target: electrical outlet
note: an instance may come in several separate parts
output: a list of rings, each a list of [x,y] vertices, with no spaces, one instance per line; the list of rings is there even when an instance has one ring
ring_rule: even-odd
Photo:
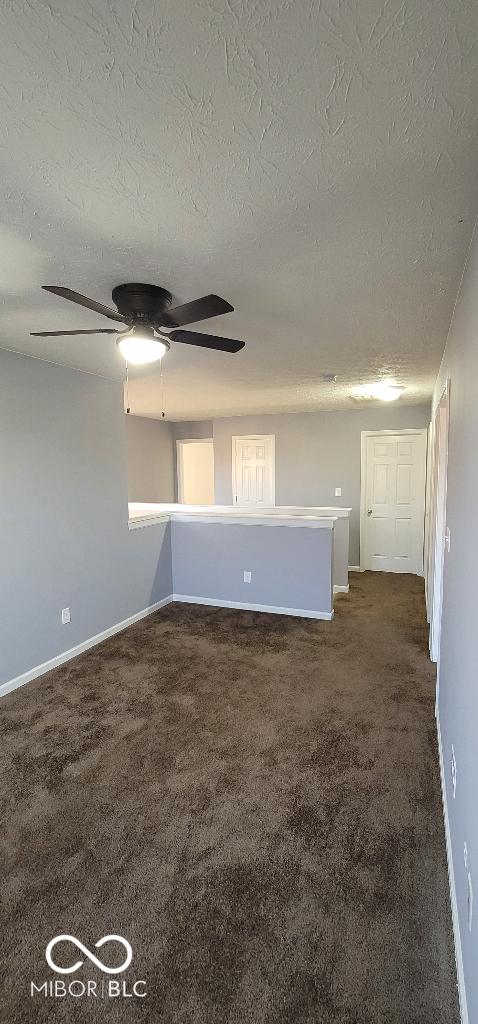
[[[251,584],[252,575],[251,571],[247,571],[245,570],[243,574],[243,582],[247,584]]]
[[[61,620],[62,624],[67,624],[71,621],[71,617],[70,610],[67,606],[67,608],[63,608],[61,612]]]
[[[471,874],[468,870],[467,879],[468,886],[467,895],[467,901],[468,923],[468,927],[470,933],[472,931],[473,909],[473,890],[472,885]]]
[[[342,491],[341,487],[336,487],[335,490],[335,495],[336,497],[340,497],[342,495]]]
[[[451,775],[452,789],[454,799],[456,795],[457,775],[457,767],[455,753],[453,743],[451,747],[450,770]]]

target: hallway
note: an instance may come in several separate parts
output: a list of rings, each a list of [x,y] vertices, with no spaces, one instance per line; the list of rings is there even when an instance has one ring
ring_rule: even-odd
[[[146,979],[147,997],[134,1005],[130,999],[114,1005],[114,1020],[194,1024],[456,1024],[458,1019],[434,711],[434,670],[428,659],[422,580],[415,576],[353,573],[350,594],[338,597],[334,621],[325,622],[187,605],[171,605],[1,701],[3,816],[2,852],[7,882],[2,892],[6,965],[5,1019],[14,1024],[67,1021],[70,1011],[63,1000],[18,998],[32,979],[48,977],[44,949],[51,937],[65,931],[78,936],[91,949],[100,936],[114,932],[126,936],[134,950],[134,976]],[[78,999],[76,1022],[104,1020],[104,1008]]]

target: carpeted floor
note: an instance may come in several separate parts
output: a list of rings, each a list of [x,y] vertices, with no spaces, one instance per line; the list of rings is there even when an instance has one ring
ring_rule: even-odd
[[[422,581],[412,576],[353,574],[350,595],[338,598],[333,623],[191,606],[172,605],[61,668],[6,697],[0,704],[3,813],[0,846],[2,865],[2,1016],[7,1022],[136,1021],[169,1024],[454,1024],[458,1020],[434,719],[434,671],[428,660]],[[119,980],[146,980],[147,998],[50,997],[30,994],[30,981],[109,978],[69,944],[56,947],[57,964],[86,963],[72,975],[53,974],[44,960],[48,940],[63,932],[74,935],[107,964],[122,964],[122,950],[112,944],[95,951],[97,940],[110,933],[123,935],[133,946],[133,962]]]

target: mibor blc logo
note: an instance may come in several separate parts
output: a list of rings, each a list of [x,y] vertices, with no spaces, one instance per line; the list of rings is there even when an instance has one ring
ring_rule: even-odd
[[[68,934],[61,934],[54,937],[48,944],[45,951],[45,957],[49,967],[58,975],[73,975],[85,965],[85,959],[91,962],[98,971],[107,976],[123,974],[131,964],[133,957],[132,947],[124,937],[114,934],[105,935],[94,944],[98,950],[109,943],[115,943],[121,946],[125,955],[122,963],[118,966],[110,966],[92,952],[75,936]],[[107,977],[98,980],[80,977],[68,981],[55,978],[47,979],[39,983],[31,982],[31,997],[42,996],[46,998],[66,998],[64,997],[101,999],[112,998],[144,998],[146,994],[146,986],[143,980],[126,981]],[[60,944],[72,944],[76,959],[68,966],[60,966],[56,961],[53,954],[56,946]]]

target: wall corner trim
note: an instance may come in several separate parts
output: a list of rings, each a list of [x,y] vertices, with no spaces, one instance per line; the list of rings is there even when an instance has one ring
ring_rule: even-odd
[[[349,585],[335,585],[334,583],[333,590],[334,594],[343,593],[349,593]]]
[[[436,715],[441,784],[443,816],[444,823],[451,908],[457,977],[457,983],[461,1024],[469,1024],[464,973],[460,930],[453,861],[451,835],[448,811],[442,741],[439,714]]]
[[[143,618],[148,616],[170,603],[173,599],[171,594],[159,601],[137,613],[78,644],[43,663],[0,685],[0,698],[40,676],[73,659],[93,647]]]
[[[363,571],[361,566],[357,565],[349,565],[348,568],[349,571],[360,572],[362,572]]]

